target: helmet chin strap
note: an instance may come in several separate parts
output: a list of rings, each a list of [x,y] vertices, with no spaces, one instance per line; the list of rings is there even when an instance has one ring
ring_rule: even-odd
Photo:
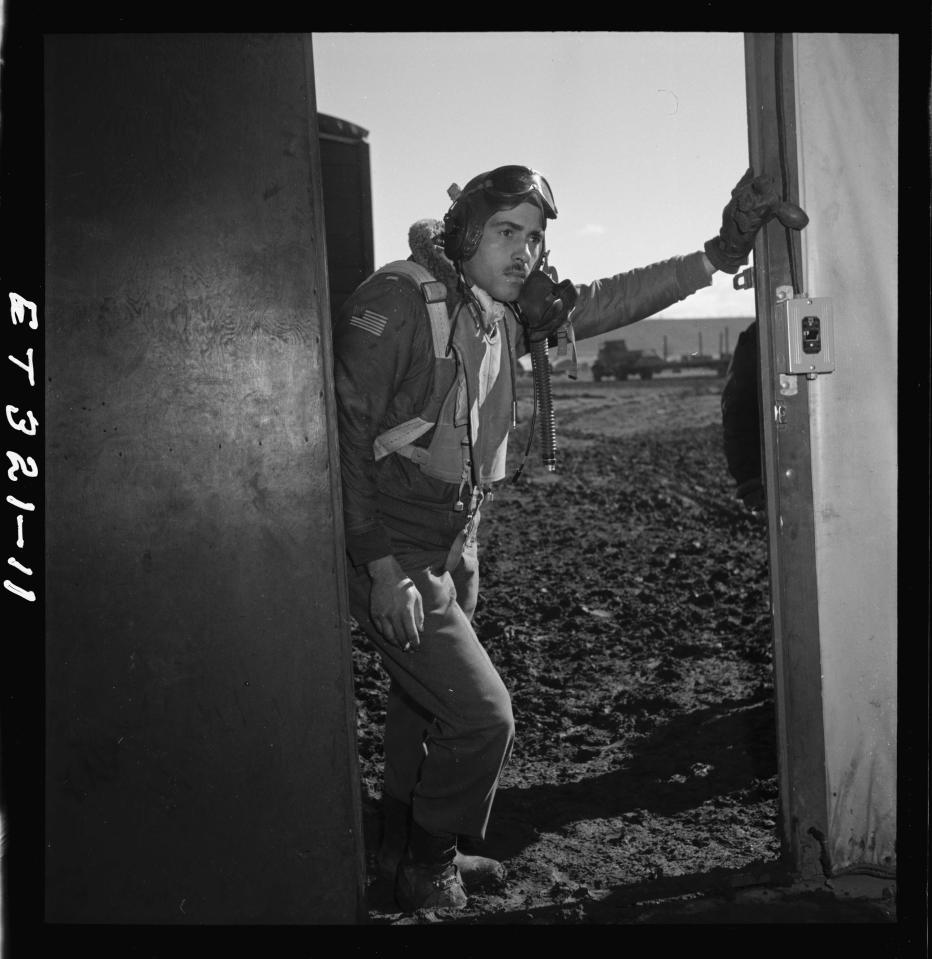
[[[462,265],[457,263],[458,289],[478,329],[488,332],[490,327],[486,315],[493,301],[490,295],[469,280],[462,269]]]
[[[474,284],[470,289],[482,309],[482,326],[486,333],[491,333],[494,329],[496,324],[503,318],[505,309],[504,304],[494,298],[483,289]]]

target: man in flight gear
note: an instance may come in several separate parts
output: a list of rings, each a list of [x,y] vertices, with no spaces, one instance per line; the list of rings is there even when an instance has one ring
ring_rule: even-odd
[[[461,853],[459,839],[483,840],[500,775],[511,753],[515,732],[510,695],[471,626],[478,591],[477,528],[494,484],[504,479],[508,434],[515,427],[516,361],[542,339],[592,337],[639,321],[709,285],[716,269],[734,273],[746,262],[758,230],[774,216],[790,217],[795,209],[782,203],[768,177],[745,174],[725,208],[720,232],[699,251],[583,285],[560,282],[546,262],[544,243],[547,221],[558,217],[553,194],[544,176],[523,166],[504,166],[475,177],[461,190],[451,186],[452,204],[442,221],[418,221],[409,232],[410,257],[378,270],[348,298],[334,324],[335,374],[351,613],[379,653],[390,678],[384,738],[384,838],[379,854],[380,871],[394,878],[396,897],[404,910],[465,907],[468,889],[505,871],[495,860]]]

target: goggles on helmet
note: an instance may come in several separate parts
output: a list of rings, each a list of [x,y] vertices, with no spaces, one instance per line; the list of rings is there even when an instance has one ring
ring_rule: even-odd
[[[463,190],[463,196],[476,192],[484,192],[495,200],[516,205],[523,199],[535,194],[539,197],[546,217],[556,219],[557,210],[549,182],[539,173],[524,166],[511,165],[498,168],[475,178]]]

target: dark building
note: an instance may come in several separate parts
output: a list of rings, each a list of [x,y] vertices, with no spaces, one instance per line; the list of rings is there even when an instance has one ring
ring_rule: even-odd
[[[319,113],[318,118],[331,313],[336,314],[348,296],[374,269],[372,210],[368,131],[347,121]]]

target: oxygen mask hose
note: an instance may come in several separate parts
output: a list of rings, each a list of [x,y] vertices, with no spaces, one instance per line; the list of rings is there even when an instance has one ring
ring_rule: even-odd
[[[548,471],[552,472],[556,470],[556,438],[551,389],[551,380],[548,348],[546,338],[532,344],[531,355],[533,380],[539,409],[541,450],[542,461]]]

